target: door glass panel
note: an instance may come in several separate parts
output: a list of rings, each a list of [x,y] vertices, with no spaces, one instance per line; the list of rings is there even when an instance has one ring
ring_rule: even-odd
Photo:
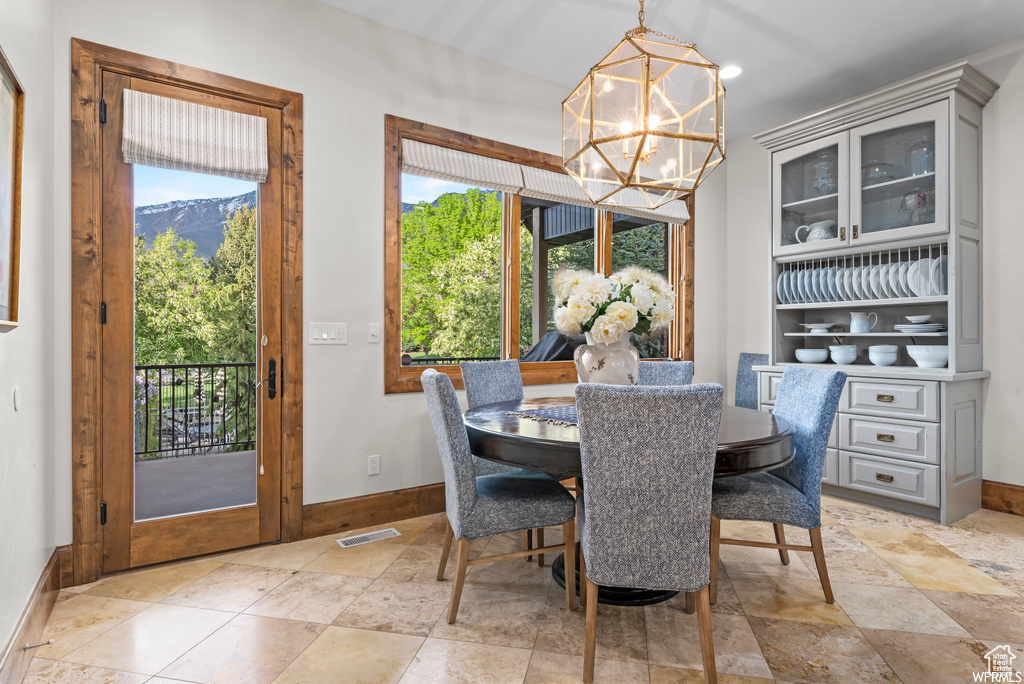
[[[781,226],[781,246],[788,246],[830,239],[838,237],[839,213],[839,192],[838,145],[832,145],[783,164],[781,170]]]
[[[575,347],[584,342],[583,335],[567,336],[557,331],[553,317],[554,299],[550,284],[558,267],[563,265],[570,269],[593,271],[595,263],[595,210],[590,208],[525,197],[521,198],[520,327],[520,361],[525,362],[572,360]]]
[[[668,279],[668,224],[616,213],[612,219],[613,238],[612,243],[612,272],[615,273],[632,264],[657,273]],[[668,344],[668,329],[653,337],[647,336],[641,337],[633,336],[632,342],[643,358],[663,358],[667,356]]]
[[[133,169],[135,241],[134,262],[134,344],[135,348],[134,405],[134,499],[136,521],[256,503],[257,453],[257,426],[256,383],[258,186],[253,182],[135,165]]]
[[[935,122],[927,122],[867,135],[861,139],[861,157],[863,164],[861,171],[861,232],[869,233],[931,223],[935,222]]]

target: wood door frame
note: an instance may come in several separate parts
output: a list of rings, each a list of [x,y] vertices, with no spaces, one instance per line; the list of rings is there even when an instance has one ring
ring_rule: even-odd
[[[302,381],[303,377],[302,262],[302,152],[303,100],[301,94],[72,38],[71,94],[72,368],[73,567],[75,585],[97,580],[102,570],[103,534],[98,514],[102,497],[102,410],[101,383],[102,343],[100,313],[102,294],[102,222],[100,106],[103,70],[111,71],[281,110],[283,184],[282,213],[282,376],[286,384],[282,393],[281,462],[281,542],[302,539]]]

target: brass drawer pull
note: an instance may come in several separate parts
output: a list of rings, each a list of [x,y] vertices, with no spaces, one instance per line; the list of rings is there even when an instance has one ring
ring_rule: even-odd
[[[894,476],[880,473],[876,473],[876,480],[886,483],[892,483],[894,480]]]
[[[847,227],[844,226],[840,227],[840,233],[839,238],[842,242],[846,240],[846,228]]]
[[[876,401],[883,403],[893,403],[895,398],[894,395],[884,394],[876,394]]]
[[[877,440],[881,442],[885,442],[890,443],[894,442],[894,435],[888,434],[878,433],[876,436]]]

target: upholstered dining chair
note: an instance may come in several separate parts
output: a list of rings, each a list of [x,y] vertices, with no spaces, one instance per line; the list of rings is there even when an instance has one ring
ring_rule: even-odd
[[[658,361],[640,360],[638,368],[638,386],[673,386],[688,385],[692,383],[694,366],[693,361]]]
[[[581,384],[576,387],[582,469],[582,487],[576,498],[581,542],[581,594],[586,610],[584,682],[593,682],[596,639],[596,615],[600,585],[695,592],[701,648],[706,681],[717,682],[710,619],[709,587],[710,577],[709,537],[711,514],[711,494],[724,394],[721,384],[701,384],[678,387],[642,387]]]
[[[786,465],[771,471],[724,478],[716,481],[713,488],[711,534],[711,603],[717,599],[719,549],[721,544],[738,544],[778,550],[783,564],[789,564],[788,552],[795,550],[812,551],[827,603],[834,603],[821,538],[821,480],[827,443],[840,396],[847,376],[845,372],[808,369],[789,366],[784,371],[773,411],[774,415],[793,426],[793,459]],[[720,524],[721,519],[768,522],[774,526],[776,543],[721,539]],[[797,546],[786,543],[783,524],[809,530],[810,546]]]
[[[758,384],[757,373],[753,370],[753,366],[769,364],[768,354],[740,353],[737,369],[735,395],[735,406],[743,408],[758,409],[757,382]]]
[[[453,541],[457,539],[457,564],[448,614],[448,623],[455,622],[468,566],[524,556],[531,553],[564,551],[567,605],[571,610],[576,608],[575,571],[575,499],[559,482],[543,474],[525,471],[476,476],[475,461],[470,452],[469,442],[455,390],[448,376],[427,368],[421,379],[444,470],[446,510],[448,522],[437,579],[441,581]],[[562,526],[564,543],[554,546],[469,559],[470,542],[502,534],[547,526]]]

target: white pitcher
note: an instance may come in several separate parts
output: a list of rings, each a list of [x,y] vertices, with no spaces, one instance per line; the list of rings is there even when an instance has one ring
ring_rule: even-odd
[[[862,333],[868,333],[874,328],[877,323],[877,315],[872,312],[868,313],[860,312],[851,312],[851,319],[850,332],[855,334]],[[869,320],[870,317],[874,317],[873,321]]]

